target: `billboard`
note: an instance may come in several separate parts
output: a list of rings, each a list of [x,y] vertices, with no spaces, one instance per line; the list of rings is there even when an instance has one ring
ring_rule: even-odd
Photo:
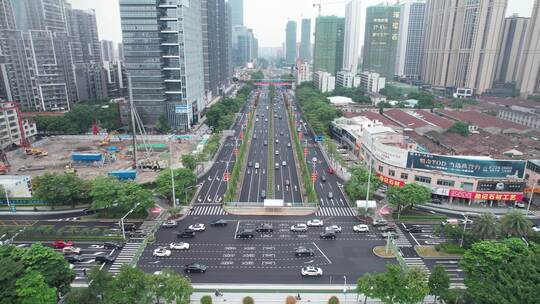
[[[501,192],[499,191],[512,192],[523,192],[523,191],[525,187],[525,182],[498,181],[479,181],[477,187],[476,191],[494,191]]]
[[[508,177],[523,178],[526,162],[522,160],[501,160],[477,159],[462,157],[455,157],[416,152],[408,152],[407,167],[410,168],[428,170],[434,170],[452,174],[478,177],[495,178],[506,178]]]
[[[509,201],[517,201],[522,200],[523,196],[521,193],[513,193],[501,192],[497,193],[481,192],[473,192],[451,189],[449,192],[449,196],[459,198],[477,200],[486,200]]]
[[[401,187],[405,186],[405,182],[385,176],[379,173],[376,173],[380,181],[381,182],[388,185],[392,186]]]
[[[366,132],[365,131],[362,140],[362,144],[370,151],[374,158],[380,161],[390,165],[402,168],[406,167],[407,161],[407,150],[397,147],[381,143]]]

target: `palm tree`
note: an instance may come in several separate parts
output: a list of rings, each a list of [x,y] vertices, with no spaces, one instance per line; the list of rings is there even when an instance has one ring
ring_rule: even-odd
[[[520,237],[525,236],[530,232],[532,224],[528,219],[527,220],[521,211],[514,210],[507,213],[502,217],[501,224],[502,231],[509,236],[516,236]]]
[[[497,223],[496,217],[491,213],[482,213],[479,218],[476,219],[472,230],[473,235],[483,240],[490,239],[495,239],[497,236],[499,231],[499,227]]]

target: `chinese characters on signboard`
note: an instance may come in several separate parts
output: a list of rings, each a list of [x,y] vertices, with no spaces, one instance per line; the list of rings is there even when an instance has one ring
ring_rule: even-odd
[[[516,192],[522,192],[525,186],[524,182],[497,181],[496,181],[479,181],[477,187],[476,191],[495,191]]]
[[[497,193],[475,192],[471,192],[451,189],[449,193],[449,196],[457,198],[460,198],[476,200],[489,200],[512,201],[518,201],[523,199],[523,195],[519,193]]]
[[[398,180],[376,173],[376,174],[381,182],[388,185],[393,186],[402,187],[406,184],[402,181]]]
[[[408,152],[407,167],[411,168],[429,170],[435,170],[453,174],[479,177],[500,178],[505,178],[509,177],[522,178],[524,174],[525,166],[525,161],[519,160],[497,160],[475,159],[437,155],[417,152]]]

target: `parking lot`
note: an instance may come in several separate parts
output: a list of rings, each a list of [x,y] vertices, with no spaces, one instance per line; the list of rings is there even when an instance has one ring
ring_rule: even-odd
[[[137,266],[151,273],[169,267],[183,273],[185,265],[192,263],[200,263],[209,267],[205,274],[189,274],[192,280],[199,283],[296,283],[343,284],[345,275],[352,282],[365,272],[382,271],[387,261],[376,257],[372,252],[373,247],[385,243],[376,229],[368,233],[354,233],[352,227],[360,223],[352,218],[325,219],[325,225],[340,225],[343,230],[335,240],[321,240],[319,234],[325,229],[321,227],[310,227],[307,232],[290,232],[290,226],[299,223],[305,223],[311,218],[281,218],[277,220],[269,220],[262,217],[225,217],[228,221],[227,227],[210,227],[209,223],[219,217],[203,216],[199,217],[189,217],[180,223],[177,228],[160,229],[156,236],[156,242],[147,246]],[[171,242],[189,242],[190,250],[173,250],[170,257],[155,257],[152,253],[158,247],[168,247]],[[206,231],[197,233],[193,239],[178,239],[175,234],[196,223],[205,223]],[[266,233],[255,232],[252,239],[237,239],[236,233],[245,229],[255,229],[262,224],[270,224],[274,232]],[[324,276],[316,278],[303,278],[300,273],[300,269],[306,266],[321,267]],[[307,257],[296,257],[294,253],[298,246],[313,250],[314,255]]]

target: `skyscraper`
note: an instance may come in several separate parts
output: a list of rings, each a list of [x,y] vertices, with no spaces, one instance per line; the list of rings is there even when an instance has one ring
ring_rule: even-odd
[[[461,88],[474,90],[473,94],[481,94],[491,87],[495,75],[496,59],[500,42],[507,0],[489,0],[467,1],[443,0],[428,0],[426,4],[424,55],[422,67],[422,77],[425,83],[430,84],[434,87],[444,89],[454,89]]]
[[[82,62],[95,62],[97,63],[102,61],[101,46],[98,36],[97,24],[95,12],[94,10],[88,10],[72,9],[72,22],[73,26],[78,27],[78,38],[81,44],[82,56]]]
[[[286,63],[290,65],[295,63],[297,56],[296,40],[297,28],[297,23],[294,21],[289,21],[287,22],[286,31],[286,57],[285,59]]]
[[[120,12],[122,24],[123,41],[126,71],[131,75],[133,102],[144,123],[150,126],[155,126],[161,116],[166,116],[169,123],[174,130],[187,130],[200,119],[200,114],[205,106],[204,95],[204,74],[202,49],[201,0],[192,0],[188,2],[176,0],[165,3],[159,0],[152,1],[144,0],[120,0]]]
[[[114,45],[113,41],[106,40],[102,40],[101,43],[101,48],[102,60],[105,61],[115,61],[116,55],[115,57],[114,50]]]
[[[417,81],[420,77],[422,59],[424,28],[424,22],[425,2],[421,0],[414,2],[406,2],[400,5],[400,15],[398,41],[397,45],[395,73],[398,77]]]
[[[238,26],[238,25],[242,26],[244,25],[243,18],[243,0],[229,0],[228,2],[231,8],[231,27]]]
[[[496,67],[496,74],[495,81],[501,83],[516,83],[518,76],[519,67],[523,56],[525,44],[527,26],[530,19],[517,16],[513,16],[505,18],[503,28],[501,43],[499,50],[498,59]]]
[[[400,11],[399,6],[395,5],[381,4],[382,5],[371,6],[367,8],[366,15],[366,20],[364,46],[363,71],[376,72],[388,79],[393,79],[395,72],[395,63],[399,24],[399,17]]]
[[[232,32],[232,58],[233,66],[243,66],[257,58],[258,54],[258,41],[254,34],[252,29],[247,28],[244,26],[234,26]]]
[[[360,52],[360,40],[361,18],[361,0],[352,0],[346,4],[345,15],[345,30],[344,45],[343,66],[343,70],[354,73],[357,73],[358,59]]]
[[[315,33],[315,40],[313,62],[313,72],[325,71],[335,75],[337,71],[341,69],[343,62],[344,32],[344,28],[345,22],[344,18],[333,16],[321,16],[316,18]]]
[[[202,28],[203,50],[205,88],[208,99],[215,97],[219,94],[219,88],[228,84],[228,43],[229,35],[225,4],[225,0],[202,0],[201,7]]]
[[[518,79],[517,81],[521,96],[526,97],[533,94],[540,94],[540,0],[535,0],[532,13],[531,18],[527,27],[524,50],[524,53],[520,65],[520,69],[518,73]]]
[[[299,53],[299,57],[305,62],[310,62],[311,60],[311,19],[302,19],[301,28],[301,39]]]

